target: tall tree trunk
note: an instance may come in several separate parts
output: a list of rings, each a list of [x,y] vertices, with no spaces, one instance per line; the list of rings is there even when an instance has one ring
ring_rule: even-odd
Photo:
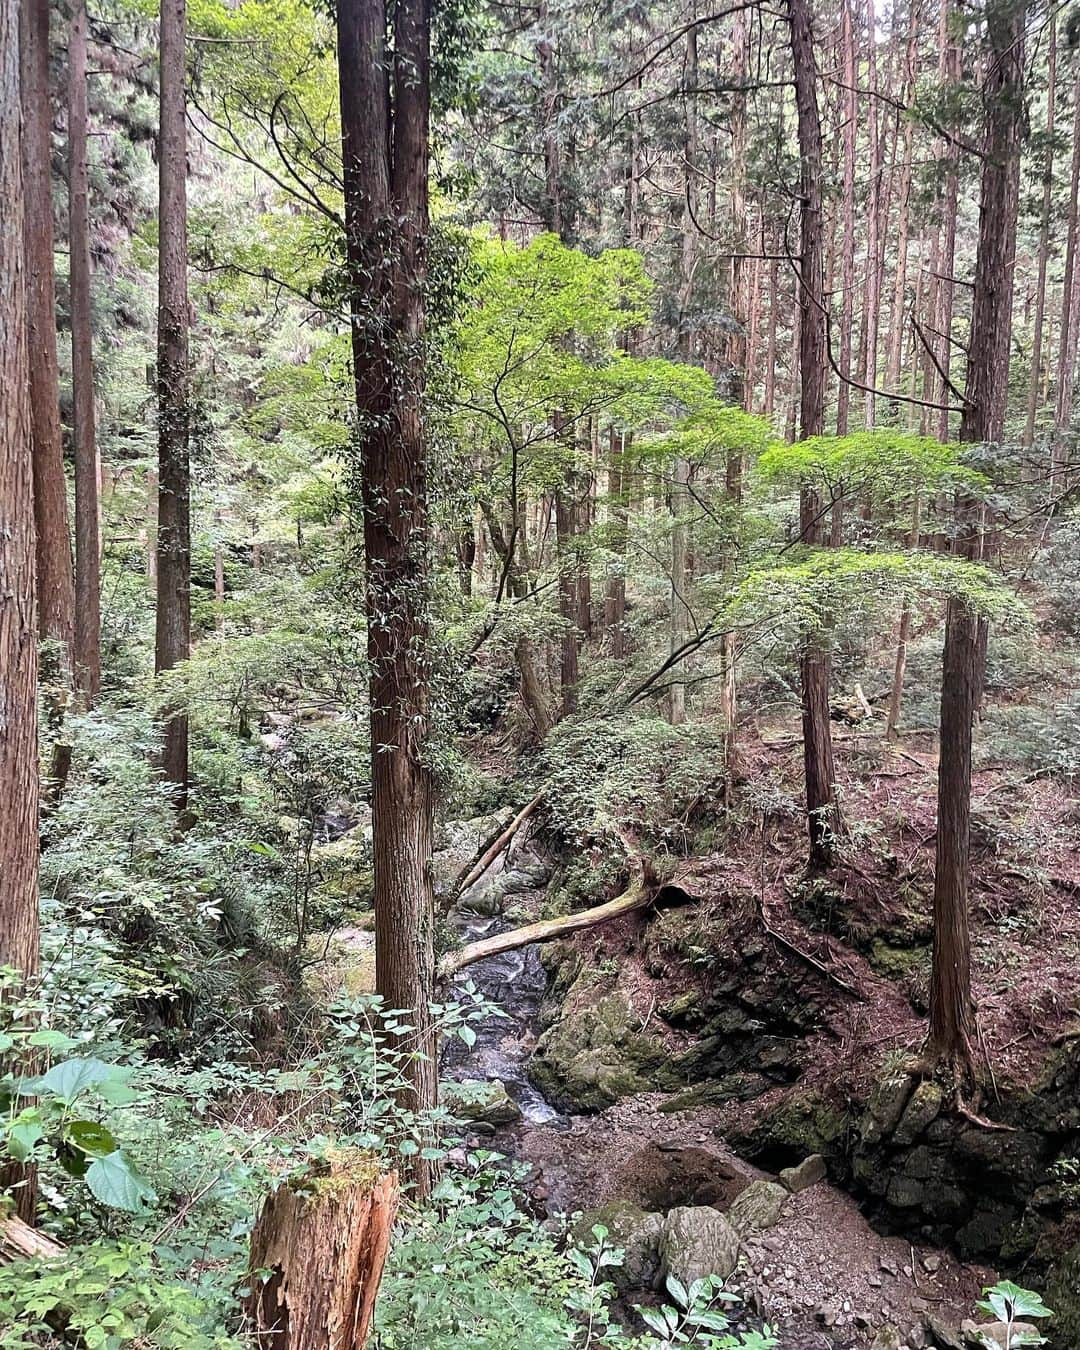
[[[898,732],[906,669],[907,651],[912,619],[912,609],[910,603],[905,599],[902,605],[894,664],[894,670],[886,726],[886,739],[896,739]],[[912,551],[918,547],[921,530],[921,497],[917,490],[913,501],[911,526],[908,543]]]
[[[574,543],[575,534],[573,488],[572,483],[565,483],[556,488],[556,525],[559,556],[559,604],[563,627],[560,643],[560,679],[563,716],[573,715],[578,709],[578,609],[577,564]]]
[[[60,644],[62,665],[69,679],[74,659],[74,587],[61,428],[56,330],[51,181],[51,101],[49,83],[49,0],[23,0],[20,9],[21,82],[23,118],[23,175],[31,430],[33,449],[33,514],[35,527],[39,625],[42,636]]]
[[[748,332],[750,301],[750,260],[745,256],[749,251],[746,192],[747,118],[748,93],[741,90],[734,95],[731,114],[731,147],[730,158],[732,170],[731,197],[732,250],[729,295],[729,308],[734,323],[728,346],[728,362],[730,370],[730,396],[732,401],[750,407],[754,390],[747,388]],[[750,57],[749,22],[747,13],[743,11],[735,14],[731,78],[742,84],[748,82]],[[694,52],[696,77],[696,42]]]
[[[952,352],[951,334],[953,322],[955,287],[953,280],[956,258],[956,241],[959,194],[959,146],[954,139],[941,145],[941,156],[946,165],[941,241],[936,261],[940,273],[934,291],[936,305],[934,326],[941,335],[938,360],[943,375],[935,377],[936,401],[943,405],[938,414],[937,437],[943,441],[949,440],[949,413],[946,406],[950,401],[950,394],[945,381],[951,374]],[[940,73],[943,81],[953,89],[959,89],[962,72],[960,51],[951,23],[953,0],[941,0],[939,29]]]
[[[896,267],[889,327],[886,384],[892,392],[900,389],[905,324],[904,317],[907,289],[913,154],[913,123],[909,117],[903,120],[901,161],[899,175]],[[909,102],[918,77],[918,44],[920,9],[919,4],[912,4],[911,8],[904,68],[903,97]],[[890,410],[893,423],[900,421],[900,404],[894,399]]]
[[[609,546],[614,559],[607,582],[605,598],[605,625],[612,657],[619,661],[627,654],[624,627],[626,598],[625,579],[625,567],[628,527],[628,510],[626,472],[626,456],[630,433],[619,434],[613,425],[609,432],[608,492],[610,517],[609,530]]]
[[[1048,261],[1050,224],[1053,201],[1053,187],[1057,52],[1056,47],[1056,11],[1051,11],[1047,36],[1048,70],[1045,158],[1043,177],[1043,190],[1037,260],[1037,273],[1031,361],[1026,419],[1023,442],[1026,447],[1033,445],[1042,376],[1047,267]]]
[[[1054,450],[1052,468],[1056,469],[1060,459],[1060,440],[1071,421],[1080,316],[1080,268],[1077,264],[1077,250],[1080,245],[1080,71],[1074,82],[1073,146],[1071,167],[1065,266],[1062,295],[1054,426]]]
[[[39,776],[37,738],[37,631],[35,572],[33,445],[30,399],[20,96],[18,0],[0,0],[0,368],[5,376],[0,391],[0,966],[10,966],[28,978],[37,971],[39,954],[38,879],[39,832],[38,821]],[[17,1202],[21,1218],[29,1219],[33,1209],[33,1187],[25,1177]],[[10,1169],[3,1169],[2,1184],[16,1180]]]
[[[401,0],[394,12],[392,117],[385,42],[386,14],[381,0],[342,0],[337,13],[345,181],[346,237],[365,549],[373,793],[373,836],[376,942],[376,987],[388,1008],[404,1009],[414,1029],[406,1039],[415,1053],[403,1067],[409,1081],[407,1104],[423,1112],[437,1101],[437,1045],[431,1007],[434,985],[434,907],[430,869],[433,829],[433,790],[425,750],[429,727],[429,539],[426,438],[422,419],[424,312],[428,210],[430,63],[430,9],[428,0]],[[431,1164],[420,1155],[413,1160],[413,1179],[421,1195],[431,1188]]]
[[[190,571],[191,565],[189,435],[189,317],[187,275],[187,169],[185,67],[186,15],[185,0],[162,0],[160,24],[159,265],[157,372],[159,468],[157,591],[155,672],[171,670],[190,656]],[[165,778],[176,786],[176,801],[181,810],[186,804],[188,777],[188,725],[186,715],[170,715],[165,725],[162,765]]]
[[[836,431],[839,436],[847,435],[848,428],[851,388],[848,382],[851,372],[855,267],[854,257],[856,232],[855,193],[856,138],[857,124],[855,42],[851,0],[842,0],[841,41],[843,56],[844,97],[842,218],[843,232],[841,276],[841,317],[838,365],[841,373],[837,399]]]
[[[799,366],[801,381],[801,436],[805,439],[823,432],[826,352],[826,330],[823,289],[823,239],[821,185],[821,131],[817,100],[817,69],[807,0],[788,0],[798,119],[798,137],[801,156],[799,302]],[[830,658],[827,646],[817,637],[808,637],[800,662],[804,755],[811,870],[823,869],[832,863],[836,804],[835,775],[829,707]],[[800,516],[800,537],[805,546],[816,547],[822,543],[822,504],[816,490],[803,486]]]
[[[683,207],[681,218],[678,351],[683,360],[689,361],[695,352],[691,324],[694,276],[697,252],[693,210],[696,197],[698,140],[697,103],[698,69],[698,36],[696,27],[687,32],[683,90],[686,120],[684,151]],[[688,515],[691,466],[687,460],[680,458],[675,462],[669,499],[671,519],[669,610],[669,653],[673,656],[682,650],[686,640],[690,612],[687,603],[690,551]],[[671,666],[672,677],[668,692],[668,712],[671,725],[681,725],[686,719],[686,690],[681,678],[684,668],[681,657]]]
[[[90,230],[88,197],[87,12],[85,0],[75,0],[71,18],[68,60],[68,163],[73,416],[75,471],[75,678],[83,703],[90,706],[98,699],[101,681],[100,628],[100,571],[101,549],[99,488],[100,468],[96,437],[94,377],[92,343]]]
[[[669,598],[669,650],[673,656],[684,648],[688,636],[690,612],[687,603],[688,567],[688,529],[686,517],[689,505],[688,485],[690,477],[689,462],[681,458],[676,461],[671,492],[671,511],[672,517],[670,562],[671,572]],[[672,726],[682,725],[686,719],[686,689],[682,680],[673,678],[668,691],[669,720]],[[681,665],[681,657],[671,669]]]
[[[1010,351],[1014,262],[1018,205],[1024,59],[1025,0],[990,0],[986,11],[989,52],[983,95],[986,120],[980,202],[980,225],[961,439],[970,442],[999,441],[1003,434]],[[953,598],[948,604],[943,665],[938,791],[938,819],[934,903],[935,932],[930,997],[929,1045],[931,1053],[970,1071],[973,1066],[971,1039],[974,1017],[970,980],[968,916],[972,722],[980,699],[980,621],[964,598]],[[960,500],[960,528],[953,543],[955,550],[968,558],[978,556],[980,528],[976,503]]]
[[[864,300],[864,382],[866,386],[864,413],[865,426],[871,430],[876,425],[876,397],[871,391],[877,386],[877,357],[881,287],[881,261],[879,237],[882,161],[877,94],[876,24],[874,0],[866,0],[868,89],[869,96],[866,114],[869,132],[869,170],[867,212],[867,243]]]

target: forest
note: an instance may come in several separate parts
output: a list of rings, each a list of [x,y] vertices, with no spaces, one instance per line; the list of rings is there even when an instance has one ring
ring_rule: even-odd
[[[568,0],[0,0],[0,1350],[673,1350],[1080,1350],[1080,6],[1069,0]]]

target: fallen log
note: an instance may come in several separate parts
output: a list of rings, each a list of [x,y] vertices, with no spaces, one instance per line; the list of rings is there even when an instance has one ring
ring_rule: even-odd
[[[439,963],[438,975],[441,980],[448,980],[465,968],[483,959],[532,944],[552,941],[576,931],[593,927],[629,913],[657,904],[665,894],[677,892],[684,904],[688,896],[675,883],[659,884],[644,860],[635,850],[629,858],[634,868],[634,875],[627,889],[614,899],[586,910],[552,919],[543,920],[482,939],[446,954]]]
[[[502,851],[507,848],[522,825],[526,822],[543,799],[544,792],[540,791],[519,811],[507,826],[488,844],[484,847],[474,862],[454,884],[451,895],[450,906],[472,885],[485,873]]]
[[[279,1185],[267,1200],[251,1234],[249,1288],[243,1305],[262,1350],[361,1350],[366,1343],[398,1203],[398,1174],[381,1174],[378,1160],[358,1149],[331,1151],[323,1162]]]
[[[65,1249],[62,1245],[32,1227],[16,1216],[0,1218],[0,1263],[5,1264],[24,1259],[51,1259],[62,1255]]]

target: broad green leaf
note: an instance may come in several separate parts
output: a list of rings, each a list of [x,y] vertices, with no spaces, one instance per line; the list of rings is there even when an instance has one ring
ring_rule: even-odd
[[[138,1174],[122,1151],[118,1150],[94,1161],[88,1169],[86,1175],[87,1184],[96,1198],[108,1207],[139,1214],[146,1207],[156,1202],[157,1196],[147,1182]]]
[[[66,1128],[66,1138],[70,1143],[83,1152],[94,1157],[104,1157],[116,1151],[117,1143],[112,1134],[99,1123],[85,1120],[70,1122]]]

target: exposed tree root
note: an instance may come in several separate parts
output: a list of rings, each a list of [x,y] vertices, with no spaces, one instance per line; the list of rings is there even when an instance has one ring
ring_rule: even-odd
[[[761,922],[765,932],[775,942],[790,954],[809,966],[843,991],[848,996],[862,1001],[863,996],[859,990],[836,974],[821,961],[792,942],[770,924],[766,914],[763,900],[758,896],[758,910]]]

